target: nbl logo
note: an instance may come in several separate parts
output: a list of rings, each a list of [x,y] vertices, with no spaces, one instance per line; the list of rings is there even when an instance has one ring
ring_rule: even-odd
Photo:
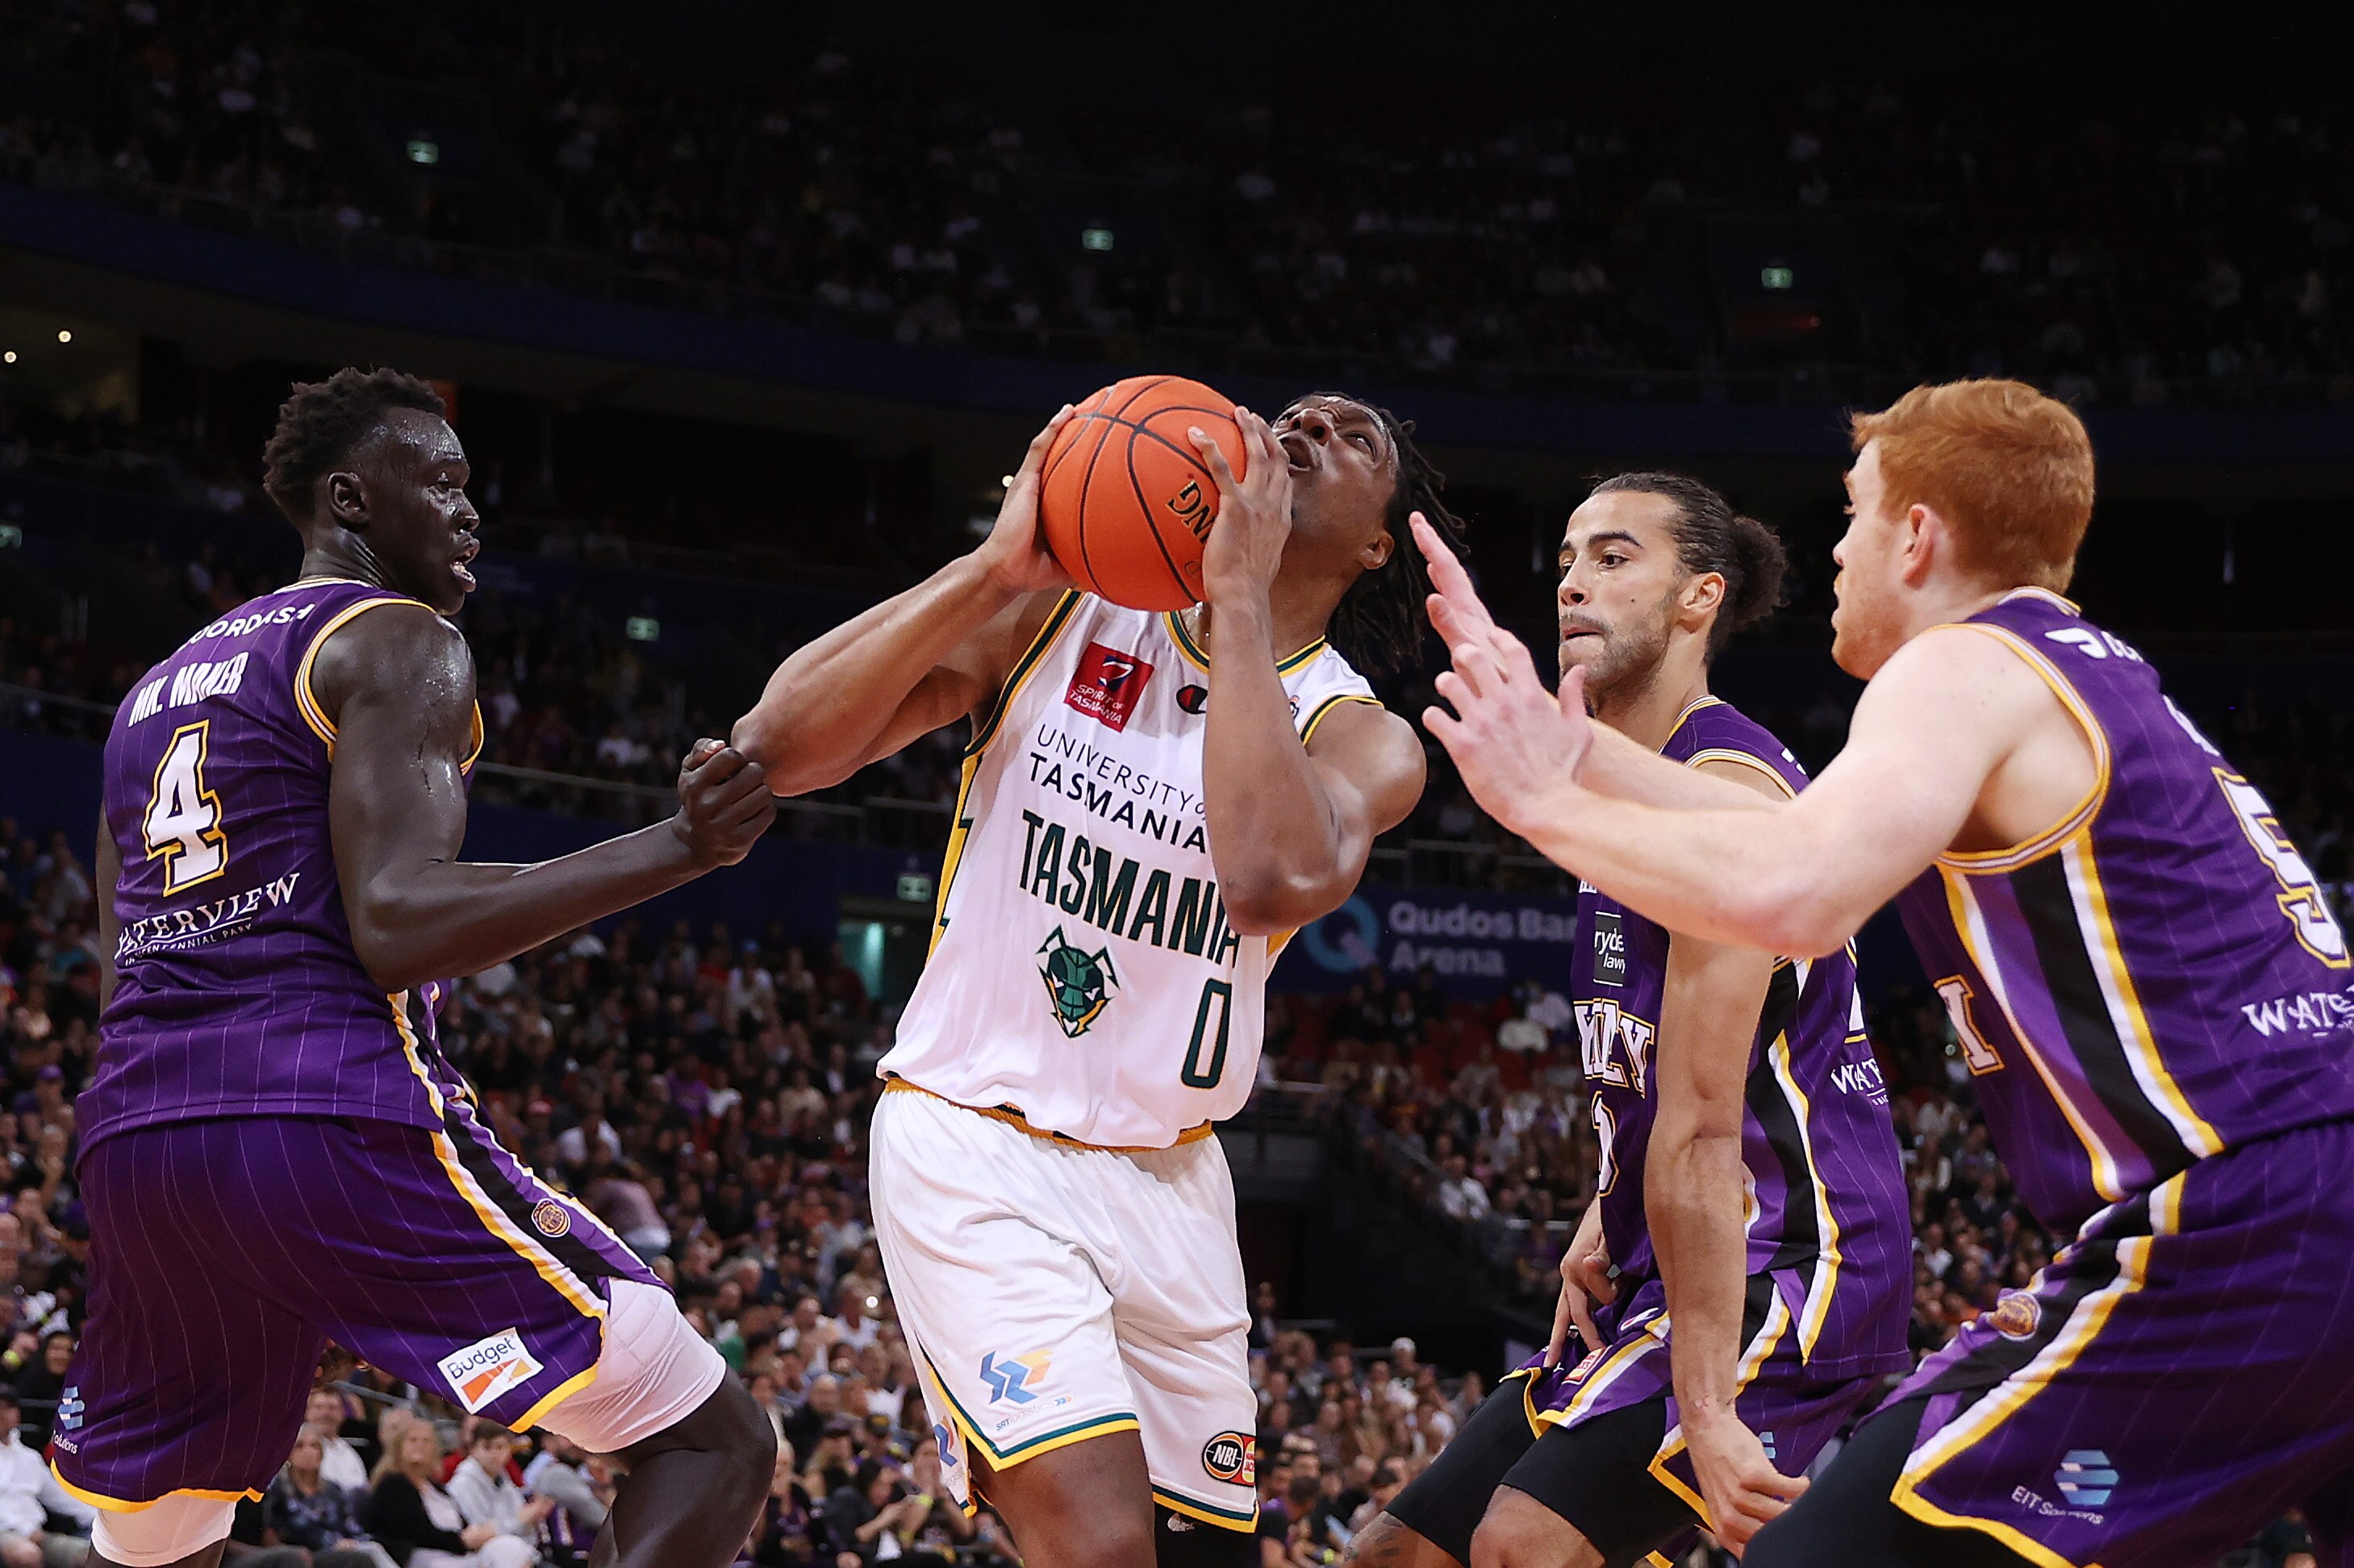
[[[1255,1436],[1229,1430],[1213,1437],[1205,1446],[1202,1455],[1202,1464],[1206,1474],[1215,1480],[1248,1487],[1256,1485],[1256,1450]]]

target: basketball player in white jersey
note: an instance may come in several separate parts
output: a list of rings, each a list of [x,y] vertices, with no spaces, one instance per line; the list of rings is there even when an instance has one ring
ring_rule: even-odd
[[[1212,1126],[1242,1107],[1257,1075],[1267,970],[1287,935],[1341,905],[1360,879],[1373,837],[1407,816],[1424,785],[1424,753],[1408,724],[1382,708],[1327,632],[1377,658],[1410,656],[1424,584],[1419,553],[1403,547],[1409,512],[1444,520],[1433,473],[1394,416],[1347,397],[1317,394],[1267,422],[1237,408],[1247,460],[1241,481],[1196,431],[1221,499],[1204,559],[1204,603],[1169,616],[1127,609],[1078,592],[1044,546],[1035,514],[1039,470],[1067,407],[1033,441],[991,534],[975,552],[795,652],[733,736],[785,795],[832,785],[928,731],[969,716],[972,733],[938,896],[932,957],[902,1018],[872,1130],[871,1183],[883,1255],[960,1499],[979,1489],[1005,1517],[1030,1568],[1254,1563],[1256,1401],[1246,1375],[1247,1310],[1230,1179]]]

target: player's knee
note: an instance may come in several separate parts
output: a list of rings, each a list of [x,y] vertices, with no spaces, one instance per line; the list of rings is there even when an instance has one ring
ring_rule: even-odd
[[[1602,1568],[1603,1558],[1571,1523],[1533,1499],[1509,1488],[1500,1489],[1473,1534],[1469,1568]]]

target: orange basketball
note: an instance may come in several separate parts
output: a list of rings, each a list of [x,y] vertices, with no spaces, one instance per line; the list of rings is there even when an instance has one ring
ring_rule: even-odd
[[[1197,427],[1214,440],[1238,479],[1246,472],[1246,454],[1230,400],[1200,382],[1167,375],[1123,379],[1085,399],[1051,445],[1043,468],[1039,514],[1048,548],[1082,588],[1119,605],[1147,610],[1177,610],[1200,600],[1204,593],[1201,556],[1220,501],[1214,481],[1187,433]]]

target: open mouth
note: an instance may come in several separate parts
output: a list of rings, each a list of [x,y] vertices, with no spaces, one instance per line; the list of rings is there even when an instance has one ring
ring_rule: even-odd
[[[477,580],[467,565],[480,554],[480,542],[469,535],[461,545],[452,560],[451,567],[453,573],[469,590],[477,586]]]
[[[1317,444],[1301,431],[1292,430],[1280,435],[1278,440],[1288,458],[1288,466],[1295,471],[1310,471],[1318,465]]]

